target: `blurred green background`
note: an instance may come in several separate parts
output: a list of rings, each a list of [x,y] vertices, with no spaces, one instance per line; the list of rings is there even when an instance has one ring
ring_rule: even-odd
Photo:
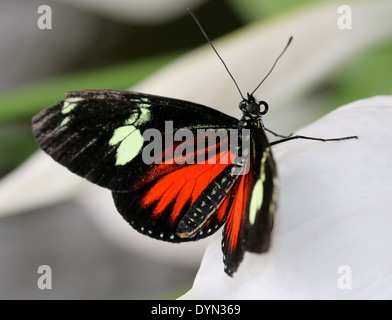
[[[0,178],[14,169],[38,149],[31,132],[30,117],[64,97],[66,91],[90,88],[115,89],[126,89],[137,83],[190,50],[205,44],[205,40],[183,7],[160,19],[149,19],[147,14],[143,21],[120,19],[78,6],[71,1],[48,1],[44,2],[33,0],[0,0],[0,99]],[[329,109],[355,100],[380,94],[391,94],[392,75],[391,68],[385,68],[392,64],[392,42],[388,41],[354,57],[336,73],[312,89],[312,99],[322,99]],[[325,1],[293,0],[276,1],[260,0],[221,0],[217,1],[194,1],[194,10],[211,39],[217,38],[254,22],[275,19]],[[131,287],[125,287],[120,291],[103,291],[95,295],[91,292],[60,294],[54,297],[65,298],[175,298],[190,288],[196,270],[187,268],[177,280],[173,275],[174,284],[156,287],[152,284],[147,285],[145,290],[129,292]],[[1,238],[6,242],[13,241],[26,231],[21,227],[25,224],[36,230],[30,217],[16,218],[8,217],[0,225],[0,230],[19,230],[6,238]],[[37,25],[37,9],[42,3],[52,7],[52,30],[38,30]],[[17,293],[17,289],[7,290],[3,287],[0,292],[0,298],[22,298],[31,296]],[[46,215],[52,214],[53,209],[46,209]],[[157,9],[152,6],[146,9],[152,12]],[[82,224],[87,222],[79,221],[79,217],[72,216]],[[0,284],[9,285],[0,278]],[[119,249],[108,248],[114,252]]]

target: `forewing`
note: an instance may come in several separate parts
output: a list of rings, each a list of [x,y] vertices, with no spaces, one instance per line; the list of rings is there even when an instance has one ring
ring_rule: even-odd
[[[143,131],[153,128],[162,133],[162,141],[165,141],[165,121],[172,121],[173,127],[171,132],[183,128],[190,129],[194,131],[200,128],[231,128],[239,122],[234,118],[208,107],[185,101],[127,91],[101,90],[70,91],[67,95],[66,100],[58,102],[33,118],[33,132],[41,148],[55,160],[73,172],[101,186],[119,192],[125,192],[134,191],[148,184],[157,177],[153,175],[146,175],[146,171],[150,171],[155,164],[146,164],[142,157],[142,150],[149,142],[143,140]],[[166,167],[165,172],[173,172],[179,168],[176,164]]]
[[[215,232],[225,221],[225,209],[229,201],[223,201],[216,212],[197,233],[194,237],[186,239],[176,236],[177,224],[207,186],[229,165],[230,161],[221,161],[221,158],[230,159],[227,143],[228,139],[209,140],[200,146],[197,131],[201,129],[231,129],[237,126],[238,120],[208,107],[180,100],[124,91],[87,90],[68,93],[65,101],[59,101],[53,106],[42,112],[33,119],[33,131],[41,148],[57,161],[75,173],[101,186],[111,189],[117,209],[134,228],[147,235],[162,240],[177,242],[200,239]],[[162,135],[161,140],[164,145],[153,163],[145,163],[142,154],[149,141],[144,141],[142,133],[147,129],[154,129]],[[181,140],[166,144],[166,139],[170,134],[172,140],[175,132],[180,129],[188,129],[192,134],[192,140]],[[214,163],[198,163],[199,155],[208,160],[210,151],[216,155]],[[182,144],[182,152],[177,154],[173,151]],[[180,157],[188,162],[179,164]],[[166,121],[172,122],[167,131]]]

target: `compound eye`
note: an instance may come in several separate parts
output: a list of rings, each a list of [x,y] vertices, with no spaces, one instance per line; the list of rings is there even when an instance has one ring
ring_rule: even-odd
[[[247,111],[248,112],[253,115],[258,115],[260,112],[260,107],[257,103],[253,102],[249,102],[251,103],[248,103],[246,107]]]
[[[239,105],[240,110],[245,111],[246,111],[247,107],[247,103],[248,105],[247,101],[244,100],[240,102]]]

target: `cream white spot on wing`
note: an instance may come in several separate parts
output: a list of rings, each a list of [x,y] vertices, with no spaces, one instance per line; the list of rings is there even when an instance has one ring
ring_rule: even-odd
[[[256,183],[252,192],[250,207],[249,212],[249,223],[254,224],[256,217],[257,213],[260,209],[262,205],[263,199],[264,186],[263,184],[266,178],[265,169],[266,162],[269,154],[270,153],[270,149],[269,147],[265,149],[261,160],[260,173],[261,176]]]
[[[253,189],[251,197],[251,201],[249,211],[249,223],[253,225],[255,221],[257,213],[260,209],[262,205],[263,199],[263,184],[261,180],[262,179],[258,179]]]
[[[66,126],[67,124],[71,119],[68,115],[67,118],[66,116],[60,124],[59,128],[60,130],[64,130],[68,127]]]
[[[63,106],[61,112],[63,114],[67,114],[73,110],[77,105],[79,101],[83,100],[83,98],[77,97],[71,97],[73,98],[69,98],[64,101]]]
[[[140,131],[130,124],[129,126],[123,126],[116,129],[109,143],[110,147],[119,144],[116,155],[116,165],[124,165],[128,163],[134,159],[142,148],[144,141],[143,137]]]
[[[132,125],[139,126],[149,121],[151,117],[150,110],[146,107],[148,107],[148,105],[138,104],[139,110],[138,109],[139,112],[136,111],[133,113],[131,115],[125,122],[124,125]]]
[[[134,113],[125,121],[125,125],[130,125],[134,124],[134,123],[138,118],[139,114],[135,112],[136,113]]]
[[[138,104],[139,108],[139,112],[135,112],[131,114],[129,118],[125,121],[124,125],[114,130],[113,135],[109,142],[109,145],[112,146],[119,144],[116,155],[116,165],[124,165],[128,163],[134,159],[139,153],[143,147],[144,141],[143,137],[138,127],[150,120],[151,116],[150,112],[148,108],[142,104]]]
[[[146,106],[141,106],[140,109],[141,114],[140,112],[139,118],[136,123],[138,125],[143,124],[141,123],[145,123],[149,121],[150,121],[151,116],[150,111]]]

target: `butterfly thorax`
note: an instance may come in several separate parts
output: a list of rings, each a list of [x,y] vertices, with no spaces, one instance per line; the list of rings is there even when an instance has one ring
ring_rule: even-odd
[[[245,129],[251,129],[261,127],[263,126],[261,117],[250,117],[246,115],[243,115],[238,124],[238,127],[240,130]]]

